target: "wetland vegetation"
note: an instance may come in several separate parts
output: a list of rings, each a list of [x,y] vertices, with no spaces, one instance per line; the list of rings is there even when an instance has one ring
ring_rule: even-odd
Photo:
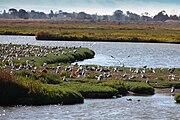
[[[0,105],[15,105],[19,104],[28,105],[60,104],[70,104],[83,103],[84,98],[111,98],[129,94],[129,93],[145,95],[152,95],[155,93],[154,88],[169,88],[173,86],[176,88],[180,88],[180,68],[148,68],[145,65],[144,68],[126,68],[122,66],[113,67],[108,67],[93,65],[79,65],[75,63],[71,64],[73,62],[90,58],[93,58],[95,54],[94,52],[86,48],[76,47],[56,47],[25,45],[1,44],[0,47],[1,51],[0,66],[0,90],[3,92],[0,96]],[[176,101],[179,97],[175,97]]]
[[[136,21],[85,21],[71,20],[67,21],[63,20],[34,20],[30,19],[26,20],[22,19],[0,19],[0,34],[3,35],[32,35],[36,36],[36,39],[41,40],[53,40],[76,41],[97,41],[120,42],[149,42],[176,43],[180,44],[180,24],[175,22],[151,21],[140,21],[142,22]]]

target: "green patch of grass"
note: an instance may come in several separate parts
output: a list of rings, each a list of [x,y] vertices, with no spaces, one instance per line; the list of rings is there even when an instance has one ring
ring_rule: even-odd
[[[19,20],[3,19],[1,20],[0,21],[0,34],[10,35],[14,34],[15,35],[36,35],[37,39],[60,40],[67,40],[72,41],[77,40],[82,41],[86,40],[91,41],[110,41],[108,42],[114,41],[121,42],[125,41],[132,42],[160,42],[165,43],[163,42],[172,43],[180,43],[180,25],[171,23],[159,22],[148,21],[144,22],[133,21],[131,22],[121,21],[121,25],[118,25],[120,21],[118,21],[101,22],[80,21],[64,21],[44,20]]]
[[[137,94],[142,94],[153,95],[154,93],[154,88],[153,88],[145,83],[141,82],[127,82],[125,85],[128,90]]]
[[[179,93],[175,95],[174,99],[175,99],[177,103],[180,103],[180,93]]]
[[[111,98],[116,95],[117,95],[118,91],[119,90],[114,89],[111,87],[98,85],[98,84],[91,83],[87,83],[71,82],[67,82],[60,85],[66,87],[67,87],[77,91],[81,93],[84,96],[82,97],[89,98]]]
[[[169,88],[173,86],[178,89],[180,89],[180,82],[158,82],[156,83],[150,83],[152,87],[159,88]]]
[[[116,81],[107,81],[105,82],[99,83],[99,85],[112,87],[113,88],[118,90],[118,94],[125,95],[129,94],[128,93],[127,88],[126,90],[125,83],[124,82]]]

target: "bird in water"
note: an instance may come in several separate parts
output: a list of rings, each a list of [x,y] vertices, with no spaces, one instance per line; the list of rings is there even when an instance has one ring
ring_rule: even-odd
[[[127,101],[132,101],[132,99],[130,98],[126,98]]]

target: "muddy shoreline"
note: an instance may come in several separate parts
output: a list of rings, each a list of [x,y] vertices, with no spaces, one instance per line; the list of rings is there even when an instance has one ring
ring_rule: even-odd
[[[173,93],[171,93],[171,88],[153,88],[155,89],[155,93],[162,93],[173,94],[180,93],[180,89],[175,89],[175,92]]]

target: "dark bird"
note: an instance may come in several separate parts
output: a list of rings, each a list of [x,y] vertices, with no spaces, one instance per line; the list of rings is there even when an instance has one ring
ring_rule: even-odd
[[[150,82],[148,78],[146,80],[147,85],[148,83],[149,85],[149,81]]]
[[[132,101],[132,99],[130,98],[126,98],[127,101]]]
[[[145,68],[147,68],[147,66],[142,67]]]
[[[115,59],[114,56],[111,56],[111,58]]]

